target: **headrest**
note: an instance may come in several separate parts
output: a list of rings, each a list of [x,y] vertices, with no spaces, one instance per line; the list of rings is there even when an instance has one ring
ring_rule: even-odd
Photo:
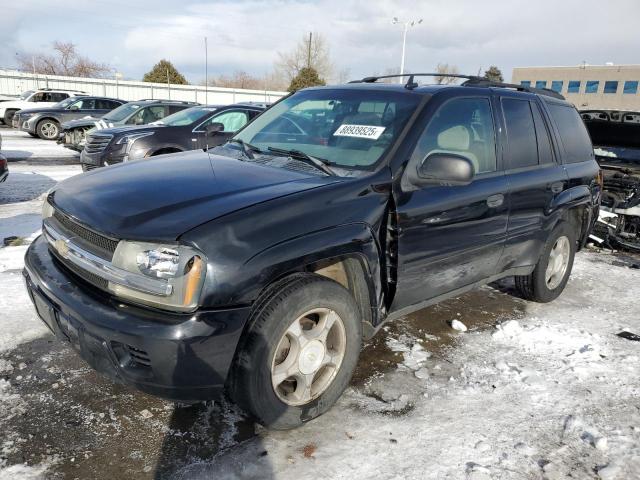
[[[465,151],[469,150],[471,137],[470,139],[469,129],[462,125],[459,125],[448,128],[440,133],[437,138],[438,149],[460,151]]]

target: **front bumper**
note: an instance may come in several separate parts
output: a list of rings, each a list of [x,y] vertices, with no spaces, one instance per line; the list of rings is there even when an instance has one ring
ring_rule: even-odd
[[[104,151],[95,153],[89,153],[84,149],[83,149],[80,156],[80,160],[82,164],[94,168],[111,165],[111,164],[122,163],[125,159],[126,155],[120,152],[116,154]]]
[[[200,310],[190,314],[177,314],[125,304],[110,296],[92,288],[70,272],[53,258],[44,239],[40,236],[29,248],[25,256],[24,277],[29,294],[41,319],[58,338],[70,344],[91,367],[115,380],[151,394],[176,400],[193,401],[215,398],[222,392],[239,339],[249,314],[250,307],[211,311]]]

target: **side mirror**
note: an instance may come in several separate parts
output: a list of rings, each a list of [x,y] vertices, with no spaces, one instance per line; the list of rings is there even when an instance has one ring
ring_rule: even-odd
[[[209,136],[213,136],[220,132],[224,132],[224,126],[223,124],[218,122],[214,122],[209,125],[205,128],[206,135]]]
[[[461,185],[468,185],[472,181],[475,174],[475,169],[471,160],[465,156],[452,153],[432,153],[425,158],[418,167],[417,175],[421,183],[430,184]]]

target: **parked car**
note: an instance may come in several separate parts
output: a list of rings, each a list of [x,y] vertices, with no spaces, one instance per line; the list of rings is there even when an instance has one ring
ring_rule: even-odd
[[[2,137],[0,134],[0,183],[4,182],[7,178],[9,173],[8,167],[8,163],[7,158],[3,156],[1,151],[2,145]]]
[[[69,90],[62,90],[45,88],[31,91],[26,91],[17,99],[0,102],[0,122],[8,126],[12,126],[12,120],[15,113],[23,109],[32,108],[37,108],[53,106],[59,102],[73,96],[87,95],[85,92]]]
[[[67,121],[89,117],[100,117],[127,102],[122,100],[103,97],[83,96],[81,97],[70,97],[49,108],[23,109],[15,113],[12,122],[12,126],[28,133],[32,136],[48,140],[57,140],[60,135],[60,125]]]
[[[412,75],[405,85],[378,82],[380,76],[343,86],[304,89],[273,105],[222,146],[122,164],[83,174],[55,185],[43,207],[43,234],[27,250],[24,274],[28,290],[44,323],[61,339],[70,343],[93,368],[149,393],[182,400],[210,399],[226,388],[232,398],[268,428],[288,430],[327,412],[348,385],[363,342],[381,330],[383,323],[500,278],[515,277],[515,286],[528,299],[547,303],[560,295],[569,279],[575,253],[585,244],[597,214],[601,191],[598,166],[586,128],[575,108],[555,93],[490,82],[471,76],[462,86],[418,85]],[[305,122],[306,132],[286,131],[296,119]]]
[[[67,148],[80,152],[83,150],[86,139],[86,133],[92,130],[99,130],[128,125],[144,125],[161,119],[172,114],[198,104],[193,102],[165,100],[142,100],[126,103],[98,119],[92,118],[73,120],[62,124],[62,130],[58,142]]]
[[[604,189],[602,198],[601,217],[596,230],[597,238],[612,248],[618,248],[640,253],[640,112],[634,111],[604,110],[584,110],[581,114],[593,141],[597,160],[601,167],[603,174]]]
[[[82,170],[88,170],[117,163],[159,155],[217,146],[229,139],[233,134],[262,112],[267,106],[259,104],[235,104],[224,106],[197,106],[185,109],[145,126],[132,126],[128,125],[95,131],[89,134],[85,147],[81,154]]]

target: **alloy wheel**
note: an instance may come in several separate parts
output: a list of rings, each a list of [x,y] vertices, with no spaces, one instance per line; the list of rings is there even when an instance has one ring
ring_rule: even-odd
[[[556,241],[550,252],[546,270],[545,273],[545,279],[548,290],[553,290],[561,284],[567,270],[569,262],[571,249],[570,248],[570,240],[565,236],[561,236]]]

